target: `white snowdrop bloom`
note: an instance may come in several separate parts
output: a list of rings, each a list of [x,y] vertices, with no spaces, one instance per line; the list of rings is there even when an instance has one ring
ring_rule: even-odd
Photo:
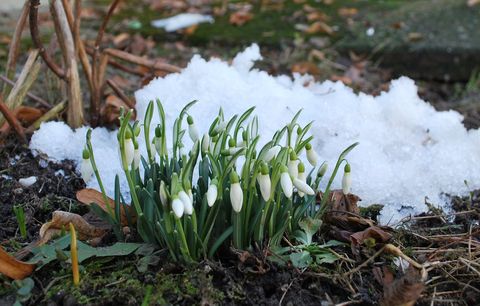
[[[319,177],[323,177],[325,174],[328,168],[328,163],[326,162],[324,162],[319,169],[317,173],[318,178]]]
[[[159,156],[161,156],[162,150],[162,139],[159,137],[154,137],[154,139],[153,143],[156,151]]]
[[[193,205],[187,193],[183,190],[181,191],[180,191],[178,195],[180,199],[184,206],[184,210],[185,214],[190,215],[193,213]]]
[[[182,201],[177,197],[179,196],[175,196],[173,199],[172,204],[172,209],[174,213],[177,218],[181,218],[183,216],[184,210],[184,205]]]
[[[265,155],[263,156],[263,160],[268,163],[280,152],[281,148],[281,147],[277,145],[269,149]]]
[[[289,160],[287,164],[288,166],[288,172],[292,178],[297,178],[298,176],[298,165],[299,161],[297,160]]]
[[[261,194],[264,200],[267,201],[270,199],[271,191],[271,181],[270,179],[268,167],[266,163],[261,164],[261,170],[259,175],[257,176],[257,180],[260,187]]]
[[[193,194],[192,189],[188,189],[187,194],[188,195],[190,200],[193,206],[193,199],[194,201],[193,196]]]
[[[168,197],[167,195],[165,182],[162,180],[160,184],[159,193],[160,198],[161,202],[164,207],[167,205],[168,201]]]
[[[80,168],[80,172],[83,180],[86,183],[90,180],[94,172],[93,168],[91,164],[89,151],[85,149],[84,149],[82,153],[82,160]]]
[[[141,159],[141,156],[139,148],[135,148],[134,151],[133,166],[135,170],[139,168],[140,163]]]
[[[342,189],[344,194],[346,195],[350,193],[351,183],[350,165],[348,164],[346,164],[344,170],[344,174],[342,180]]]
[[[235,212],[238,213],[241,211],[243,204],[243,192],[239,182],[239,178],[237,173],[234,171],[231,172],[230,179],[231,186],[230,191],[230,198],[232,207]]]
[[[190,137],[193,142],[196,142],[199,138],[199,133],[197,128],[192,117],[190,116],[187,117],[188,128],[188,132]]]
[[[314,195],[315,193],[313,189],[305,182],[301,180],[298,178],[294,178],[293,183],[293,184],[298,190],[298,191],[308,195]]]
[[[127,165],[131,165],[134,159],[134,147],[133,140],[130,138],[126,138],[125,141],[125,156],[127,164]]]
[[[207,195],[207,203],[209,207],[211,207],[215,204],[217,197],[218,193],[218,189],[215,183],[213,182],[211,182],[207,190],[206,197]]]
[[[282,170],[281,177],[280,181],[282,189],[284,193],[287,198],[291,198],[293,192],[293,188],[292,181],[288,172],[287,168],[284,165]]]
[[[307,143],[305,147],[306,149],[306,154],[308,162],[314,167],[316,166],[318,159],[318,155],[310,143]]]
[[[205,133],[202,138],[201,145],[201,149],[203,153],[207,153],[209,149],[210,145],[210,137],[208,133]]]
[[[298,177],[298,181],[299,180],[303,182],[306,183],[306,173],[303,171],[299,171]],[[297,186],[299,196],[302,197],[304,196],[304,192],[302,192]],[[294,181],[294,184],[296,187],[295,183]]]

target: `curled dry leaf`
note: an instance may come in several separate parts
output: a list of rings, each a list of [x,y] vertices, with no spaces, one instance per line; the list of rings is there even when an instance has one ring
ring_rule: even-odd
[[[19,280],[23,279],[32,273],[35,268],[35,264],[26,263],[16,259],[8,253],[0,246],[0,273],[5,275],[15,280]]]
[[[352,244],[352,247],[357,247],[361,245],[368,239],[375,239],[375,242],[380,243],[385,243],[389,241],[392,237],[392,235],[384,230],[376,226],[372,226],[362,231],[354,233],[355,234],[350,235],[350,239]]]
[[[108,203],[104,203],[103,195],[98,191],[94,189],[88,188],[80,190],[76,193],[76,197],[78,201],[88,206],[94,203],[98,205],[107,213],[111,210],[107,208],[107,204],[111,209],[113,212],[115,208],[115,203],[113,199],[108,198]],[[125,204],[121,210],[121,225],[127,226],[128,224],[127,215],[125,210],[126,206]],[[129,211],[129,215],[132,216],[132,223],[136,219],[134,218],[135,214],[134,210],[129,206],[128,207]]]
[[[102,237],[106,232],[105,230],[96,227],[90,224],[80,215],[68,212],[60,211],[54,211],[52,216],[52,220],[42,225],[40,229],[40,241],[38,245],[41,245],[49,241],[50,239],[64,231],[68,230],[69,226],[69,223],[72,223],[77,231],[79,240],[97,240]]]
[[[316,21],[308,27],[305,31],[306,33],[311,34],[323,33],[328,35],[332,35],[334,34],[334,30],[327,24],[321,21]]]
[[[390,277],[384,279],[384,290],[380,305],[385,306],[413,306],[421,294],[424,289],[424,281],[426,278],[426,273],[424,269],[419,270],[410,265],[405,274],[392,282]]]
[[[318,75],[320,74],[320,70],[316,64],[312,62],[304,61],[305,62],[294,63],[291,69],[292,73],[306,74],[313,75]]]
[[[243,11],[238,11],[231,14],[229,20],[230,24],[238,26],[242,26],[253,18],[253,14],[249,12]]]

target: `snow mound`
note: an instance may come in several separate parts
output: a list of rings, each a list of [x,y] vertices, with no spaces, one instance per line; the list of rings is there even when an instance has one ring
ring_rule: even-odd
[[[273,77],[258,69],[252,69],[255,60],[261,59],[258,45],[253,45],[237,55],[231,65],[218,59],[205,60],[198,56],[194,56],[188,66],[182,72],[155,79],[135,94],[137,102],[138,118],[142,121],[149,100],[160,99],[165,107],[169,132],[175,118],[186,103],[193,100],[200,101],[189,110],[201,133],[207,131],[208,125],[216,116],[220,107],[224,110],[226,117],[243,112],[252,105],[256,106],[255,114],[259,116],[260,130],[263,142],[267,141],[275,131],[285,125],[299,109],[304,109],[299,120],[302,125],[314,120],[311,132],[315,137],[313,144],[321,158],[328,161],[331,171],[341,151],[356,141],[361,143],[348,156],[352,171],[352,192],[361,196],[363,205],[378,203],[385,205],[382,214],[382,223],[393,222],[406,215],[426,211],[425,196],[434,204],[447,208],[443,193],[458,194],[468,192],[463,180],[467,180],[472,188],[480,188],[480,173],[475,165],[480,165],[480,137],[478,129],[467,131],[462,123],[462,116],[454,111],[438,112],[429,104],[418,97],[417,88],[412,80],[405,77],[392,81],[389,91],[375,97],[361,93],[357,94],[340,82],[330,82],[316,83],[311,77],[295,75],[293,79],[286,76]],[[50,122],[43,125],[32,137],[30,148],[44,152],[52,159],[60,160],[68,158],[79,162],[85,139],[86,127],[73,131],[62,123]],[[109,194],[113,195],[114,175],[122,172],[117,156],[115,133],[97,127],[93,132],[92,139],[98,166]],[[340,185],[341,173],[334,182],[337,189]],[[88,186],[96,188],[97,184],[93,179]],[[128,190],[126,182],[121,181],[123,190]],[[153,125],[158,124],[158,117],[155,113]]]

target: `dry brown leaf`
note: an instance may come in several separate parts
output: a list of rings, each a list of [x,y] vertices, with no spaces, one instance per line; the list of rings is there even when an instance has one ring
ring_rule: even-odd
[[[65,231],[69,229],[69,223],[72,223],[75,227],[79,239],[89,241],[87,240],[97,239],[103,236],[107,232],[103,229],[101,229],[91,225],[80,215],[68,212],[60,211],[54,211],[52,215],[52,220],[42,225],[40,229],[40,241],[39,246],[49,241],[53,237],[59,234],[62,230]]]
[[[358,9],[354,8],[342,8],[338,9],[338,14],[343,17],[352,17],[358,14]]]
[[[34,122],[41,117],[44,113],[44,112],[37,108],[33,107],[23,106],[19,106],[15,111],[16,118],[21,122],[27,126],[31,125]]]
[[[8,253],[0,246],[0,273],[5,275],[12,279],[19,280],[23,279],[31,274],[35,268],[35,264],[26,263],[16,259]]]
[[[76,193],[76,197],[78,201],[86,205],[91,205],[91,203],[95,203],[101,207],[104,211],[109,212],[107,205],[109,205],[113,212],[115,208],[115,203],[113,199],[108,198],[108,204],[104,202],[102,193],[94,189],[88,188],[84,189],[80,190]],[[123,206],[121,210],[121,224],[127,227],[128,221],[126,215],[125,206]],[[135,214],[133,209],[129,205],[128,207],[129,211],[129,215],[132,216],[132,223],[135,219]]]
[[[100,113],[105,123],[110,124],[118,122],[118,119],[120,114],[120,110],[122,107],[128,110],[128,106],[119,98],[115,95],[111,94],[107,96],[105,104],[101,107]]]
[[[312,62],[304,61],[306,62],[302,62],[296,63],[292,66],[291,71],[292,73],[307,74],[314,75],[318,75],[320,74],[320,70],[316,64]]]
[[[311,34],[324,33],[329,35],[333,35],[334,32],[332,28],[327,24],[321,21],[317,21],[310,25],[305,31],[306,33]]]
[[[319,11],[315,11],[307,14],[307,19],[309,22],[316,21],[321,21],[325,22],[329,20],[330,18],[324,13]]]
[[[362,231],[354,233],[350,237],[351,243],[352,241],[352,246],[357,247],[361,245],[368,239],[375,239],[376,244],[377,243],[385,243],[391,239],[392,235],[384,230],[376,226],[372,226]]]
[[[352,79],[347,76],[332,75],[330,78],[330,80],[335,81],[340,81],[344,83],[346,85],[351,85],[352,83]]]
[[[229,20],[230,24],[238,26],[242,26],[253,18],[253,14],[249,12],[243,11],[238,11],[231,14]]]
[[[380,306],[413,306],[421,294],[424,289],[424,279],[426,279],[426,275],[421,275],[426,272],[417,269],[410,265],[405,274],[401,277],[391,282],[388,280],[384,279],[384,290],[382,299],[380,301]]]

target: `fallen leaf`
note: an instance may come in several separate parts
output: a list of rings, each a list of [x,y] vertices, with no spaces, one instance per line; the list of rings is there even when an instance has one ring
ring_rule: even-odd
[[[338,14],[343,17],[352,17],[358,14],[358,9],[354,8],[341,8],[338,10]]]
[[[229,23],[233,25],[240,26],[242,26],[253,18],[253,14],[249,12],[243,11],[238,11],[233,13],[232,13],[229,18]]]
[[[113,199],[108,198],[108,203],[104,202],[102,193],[94,189],[88,188],[80,190],[76,193],[76,197],[78,201],[88,206],[94,203],[101,207],[105,212],[110,212],[106,205],[110,206],[111,210],[114,211],[115,209],[115,203]],[[135,214],[133,209],[129,206],[125,205],[122,205],[121,214],[121,224],[127,227],[128,223],[125,207],[127,206],[129,209],[128,213],[134,219]]]
[[[312,12],[307,14],[307,19],[309,22],[316,21],[321,21],[325,22],[329,20],[330,19],[325,13],[318,11],[314,11]]]
[[[384,281],[384,290],[383,295],[380,301],[380,306],[413,306],[420,296],[425,287],[423,282],[426,278],[426,274],[425,270],[419,270],[410,265],[409,267],[404,275],[390,283],[389,281]]]
[[[291,71],[292,73],[307,74],[314,75],[318,75],[320,74],[320,70],[316,64],[312,62],[304,61],[306,62],[302,62],[296,63],[292,66]]]
[[[12,256],[8,253],[0,245],[0,273],[5,275],[13,279],[18,280],[23,279],[32,273],[35,268],[35,264],[27,263],[19,261]]]
[[[70,222],[73,223],[78,234],[78,239],[83,240],[88,240],[97,239],[103,237],[106,233],[105,229],[98,228],[90,224],[80,215],[68,212],[60,211],[54,211],[52,215],[52,220],[42,225],[40,229],[40,241],[39,245],[45,244],[47,242],[55,236],[59,235],[63,231],[68,230],[68,226]]]
[[[316,21],[308,27],[305,31],[306,33],[311,34],[324,33],[328,35],[333,35],[334,31],[333,30],[329,25],[324,22],[320,21]]]
[[[368,240],[370,239],[374,239],[375,243],[385,243],[389,241],[392,237],[392,235],[384,230],[376,226],[372,226],[362,231],[354,233],[355,234],[350,235],[350,239],[352,243],[352,247],[358,247],[363,244]]]
[[[41,117],[44,113],[44,112],[37,108],[33,107],[23,106],[19,106],[14,112],[18,120],[27,126],[31,125],[34,122]]]
[[[333,75],[329,78],[333,81],[340,81],[344,83],[346,85],[350,85],[352,84],[352,80],[349,77],[345,76]]]

